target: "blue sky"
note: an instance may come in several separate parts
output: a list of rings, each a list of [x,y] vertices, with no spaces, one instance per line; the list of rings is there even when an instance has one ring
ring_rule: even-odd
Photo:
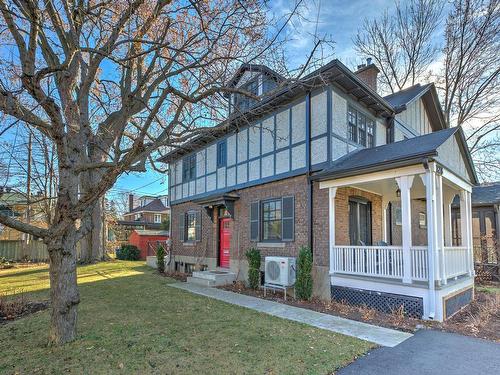
[[[315,30],[320,37],[324,36],[335,41],[334,57],[339,59],[351,69],[364,61],[363,57],[357,56],[353,48],[352,39],[355,35],[358,28],[365,17],[378,17],[386,8],[394,6],[394,0],[305,0],[304,20],[294,22],[287,30],[290,41],[287,45],[286,49],[289,68],[296,68],[305,62],[313,45]],[[132,173],[121,176],[108,195],[112,198],[118,194],[132,192],[138,195],[150,194],[155,195],[167,193],[167,176],[151,170],[145,173]],[[285,14],[293,7],[295,1],[275,0],[270,3],[274,14],[278,16]],[[9,135],[3,135],[8,139]]]
[[[353,67],[363,61],[362,57],[357,57],[353,49],[352,40],[360,24],[365,16],[372,17],[378,16],[388,7],[394,4],[393,0],[357,0],[353,1],[337,0],[313,0],[307,2],[306,17],[309,21],[295,22],[293,26],[289,28],[289,36],[291,40],[287,47],[287,54],[291,69],[304,63],[313,44],[313,37],[316,27],[316,20],[318,13],[318,6],[320,9],[317,30],[319,36],[326,35],[335,41],[335,57],[339,59],[349,67]],[[167,192],[167,177],[154,171],[138,174],[123,175],[117,182],[111,194],[129,191],[139,195],[146,194],[162,194]],[[273,11],[278,15],[286,13],[289,8],[293,6],[293,2],[284,0],[279,0],[271,2]]]

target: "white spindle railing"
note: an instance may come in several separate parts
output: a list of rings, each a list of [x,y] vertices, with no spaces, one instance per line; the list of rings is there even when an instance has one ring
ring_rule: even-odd
[[[468,263],[469,261],[467,247],[444,247],[444,256],[445,266],[446,278],[451,278],[459,276],[468,273]]]
[[[396,279],[403,279],[404,266],[403,265],[403,248],[394,246],[334,246],[332,249],[332,263],[333,267],[332,271],[336,273]],[[467,247],[444,247],[445,276],[447,279],[463,275],[468,272],[468,263],[469,261]],[[429,277],[428,268],[428,248],[425,246],[411,246],[411,277],[412,281],[427,281]]]
[[[427,253],[428,253],[427,247],[423,246],[412,246],[411,249],[411,258],[412,266],[411,265],[412,272],[412,279],[418,281],[423,281],[428,280],[428,257]]]
[[[347,274],[391,278],[395,278],[399,279],[403,277],[403,260],[402,247],[388,246],[334,246],[332,250],[333,262],[333,272]]]

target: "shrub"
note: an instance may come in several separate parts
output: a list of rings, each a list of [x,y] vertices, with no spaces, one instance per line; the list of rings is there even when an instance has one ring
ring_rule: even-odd
[[[163,273],[165,270],[165,261],[164,256],[165,258],[165,249],[162,247],[164,246],[159,246],[156,251],[157,262],[157,266],[158,272]]]
[[[295,290],[297,298],[305,300],[310,300],[312,296],[313,283],[312,276],[312,257],[311,250],[307,247],[302,247],[300,250],[297,263],[297,272]]]
[[[120,247],[116,252],[116,258],[120,260],[139,260],[140,258],[140,251],[136,246],[128,244],[125,244]]]
[[[260,285],[260,272],[261,258],[260,251],[254,248],[247,250],[246,255],[249,265],[248,276],[249,284],[252,289],[257,289]]]

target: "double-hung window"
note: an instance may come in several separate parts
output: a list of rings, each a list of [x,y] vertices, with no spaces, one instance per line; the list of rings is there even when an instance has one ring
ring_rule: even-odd
[[[183,170],[183,182],[188,182],[196,178],[196,154],[193,154],[183,159],[183,164],[182,162]]]
[[[161,214],[154,214],[154,223],[161,223]]]
[[[193,242],[201,240],[201,211],[187,211],[189,212],[182,213],[179,218],[179,226],[178,224],[179,232],[179,237],[182,242]]]
[[[251,241],[264,242],[285,242],[294,240],[294,196],[268,199],[251,203],[250,208],[250,235]]]
[[[282,212],[281,199],[273,199],[275,200],[265,201],[262,204],[262,241],[280,241],[282,238]]]
[[[237,110],[244,111],[248,109],[253,106],[256,102],[256,100],[248,96],[241,94],[234,94],[235,102],[234,104]],[[242,86],[241,85],[241,89],[256,96],[258,95],[258,79],[254,79]]]
[[[217,145],[217,168],[220,168],[226,166],[227,154],[227,145],[226,140],[222,140],[224,141],[220,141]]]
[[[347,115],[348,125],[348,134],[349,140],[353,142],[361,145],[367,147],[374,147],[374,137],[375,125],[374,121],[361,112],[349,106]]]

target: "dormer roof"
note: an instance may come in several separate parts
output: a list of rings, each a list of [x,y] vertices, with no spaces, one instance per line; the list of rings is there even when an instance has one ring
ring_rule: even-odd
[[[264,73],[273,78],[278,82],[285,80],[285,78],[281,75],[272,69],[264,65],[258,64],[251,64],[243,63],[238,69],[233,76],[228,82],[227,85],[229,87],[235,87],[243,75],[247,71]]]

